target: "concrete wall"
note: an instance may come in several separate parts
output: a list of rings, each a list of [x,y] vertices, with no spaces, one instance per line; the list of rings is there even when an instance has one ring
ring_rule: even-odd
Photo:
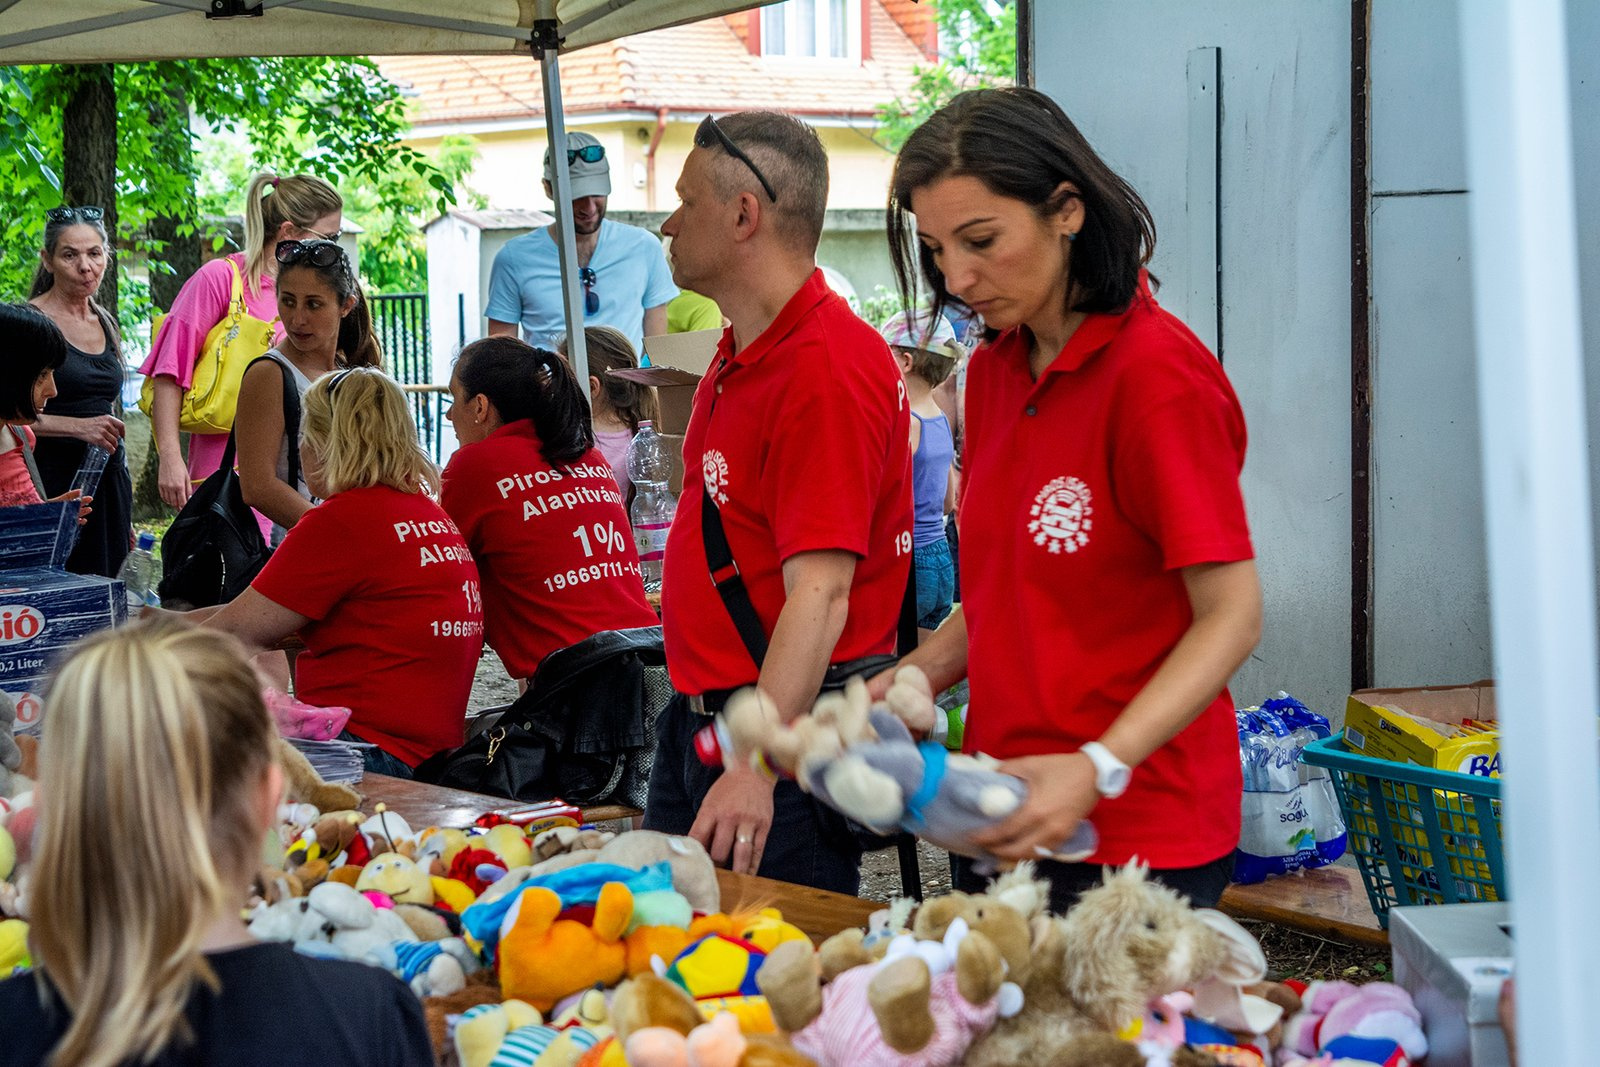
[[[1114,5],[1082,0],[1033,4],[1038,86],[1055,97],[1111,165],[1139,190],[1154,214],[1159,239],[1153,269],[1162,281],[1160,300],[1176,314],[1200,325],[1216,317],[1210,273],[1221,263],[1222,358],[1244,406],[1252,437],[1244,484],[1266,595],[1266,632],[1261,646],[1235,679],[1234,696],[1251,703],[1286,687],[1322,711],[1339,710],[1348,687],[1350,578],[1349,429],[1349,4],[1335,0],[1310,0],[1292,5],[1266,0],[1150,0]],[[1205,86],[1192,87],[1191,52],[1220,48],[1221,121],[1213,133],[1200,118]],[[1190,195],[1190,179],[1218,158],[1220,136],[1220,191],[1214,206]],[[1220,219],[1220,258],[1191,259],[1192,248],[1215,230]]]
[[[1244,481],[1267,594],[1267,632],[1260,651],[1235,680],[1235,697],[1247,702],[1285,686],[1323,711],[1341,711],[1350,663],[1350,208],[1349,191],[1350,5],[1332,0],[1278,3],[1261,0],[1143,0],[1118,6],[1071,0],[1034,6],[1040,87],[1056,96],[1110,161],[1146,195],[1162,236],[1155,266],[1167,307],[1203,321],[1213,309],[1195,300],[1207,221],[1220,216],[1223,359],[1247,412],[1253,441]],[[1369,33],[1370,308],[1373,434],[1374,682],[1380,686],[1468,681],[1491,674],[1471,267],[1457,6],[1450,0],[1373,0]],[[1600,55],[1590,46],[1600,32],[1600,4],[1568,5],[1580,262],[1591,428],[1600,427],[1600,187]],[[1194,85],[1185,75],[1187,54],[1205,46],[1221,50],[1220,191],[1214,217],[1195,199],[1193,176],[1210,145],[1196,140]]]

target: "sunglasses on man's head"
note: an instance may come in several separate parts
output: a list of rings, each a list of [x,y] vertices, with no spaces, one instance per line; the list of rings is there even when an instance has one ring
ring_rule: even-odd
[[[575,149],[570,148],[566,151],[569,166],[580,159],[587,163],[597,163],[605,158],[605,150],[603,145],[594,144]]]
[[[306,263],[319,268],[329,267],[344,260],[344,253],[341,247],[332,241],[322,240],[307,241],[289,240],[280,242],[276,245],[275,254],[276,261],[281,265],[294,265]]]
[[[776,204],[776,194],[773,187],[766,177],[748,155],[733,142],[720,127],[712,116],[708,115],[697,128],[694,137],[694,143],[698,148],[707,149],[720,146],[730,155],[744,163],[758,180],[771,201]]]
[[[581,267],[579,273],[580,281],[584,289],[584,304],[586,316],[598,313],[600,302],[598,295],[595,291],[597,280],[596,272],[590,267]]]
[[[75,221],[98,222],[104,218],[104,212],[102,208],[94,206],[80,206],[76,207],[62,206],[46,210],[47,221],[54,223],[70,223]]]

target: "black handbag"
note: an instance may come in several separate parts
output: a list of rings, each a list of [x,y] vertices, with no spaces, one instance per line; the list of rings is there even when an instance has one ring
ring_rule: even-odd
[[[419,781],[533,803],[558,797],[580,807],[611,803],[642,807],[654,754],[656,720],[670,695],[660,626],[603,632],[545,656],[526,692],[490,725],[479,726],[463,746],[431,757],[415,769]]]
[[[234,468],[235,436],[230,432],[219,470],[207,478],[189,499],[162,539],[163,577],[156,592],[163,602],[182,603],[198,608],[227,603],[242,593],[260,572],[273,551],[262,535],[255,513],[244,501],[238,475]],[[300,400],[290,372],[279,364],[283,376],[285,432],[289,442],[289,484],[298,486],[300,477],[299,434]],[[249,365],[265,360],[278,363],[272,356],[261,356]]]

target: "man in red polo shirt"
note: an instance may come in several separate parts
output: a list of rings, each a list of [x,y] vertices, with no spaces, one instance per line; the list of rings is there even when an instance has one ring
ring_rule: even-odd
[[[813,129],[778,112],[748,112],[702,123],[676,188],[682,205],[665,223],[675,283],[713,298],[731,323],[696,394],[683,449],[688,476],[664,557],[663,618],[668,665],[678,695],[662,714],[645,826],[696,837],[732,869],[853,894],[858,889],[860,846],[842,818],[787,782],[774,783],[745,767],[707,768],[694,755],[692,737],[735,689],[758,682],[788,721],[809,711],[830,667],[892,654],[911,560],[909,417],[902,380],[886,345],[826,284],[814,261],[827,197],[827,158]],[[719,524],[754,615],[741,632],[711,575]],[[734,572],[720,565],[719,581]]]

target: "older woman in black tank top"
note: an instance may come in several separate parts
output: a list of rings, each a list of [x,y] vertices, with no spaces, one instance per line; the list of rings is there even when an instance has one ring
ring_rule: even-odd
[[[66,492],[93,446],[111,453],[94,495],[93,509],[66,566],[75,573],[115,576],[129,550],[131,527],[131,485],[123,443],[124,427],[120,417],[123,368],[119,336],[113,316],[94,300],[109,261],[109,246],[99,208],[53,208],[48,214],[44,245],[30,300],[61,329],[68,342],[68,360],[56,371],[57,395],[34,429],[39,436],[34,455],[47,497]]]

